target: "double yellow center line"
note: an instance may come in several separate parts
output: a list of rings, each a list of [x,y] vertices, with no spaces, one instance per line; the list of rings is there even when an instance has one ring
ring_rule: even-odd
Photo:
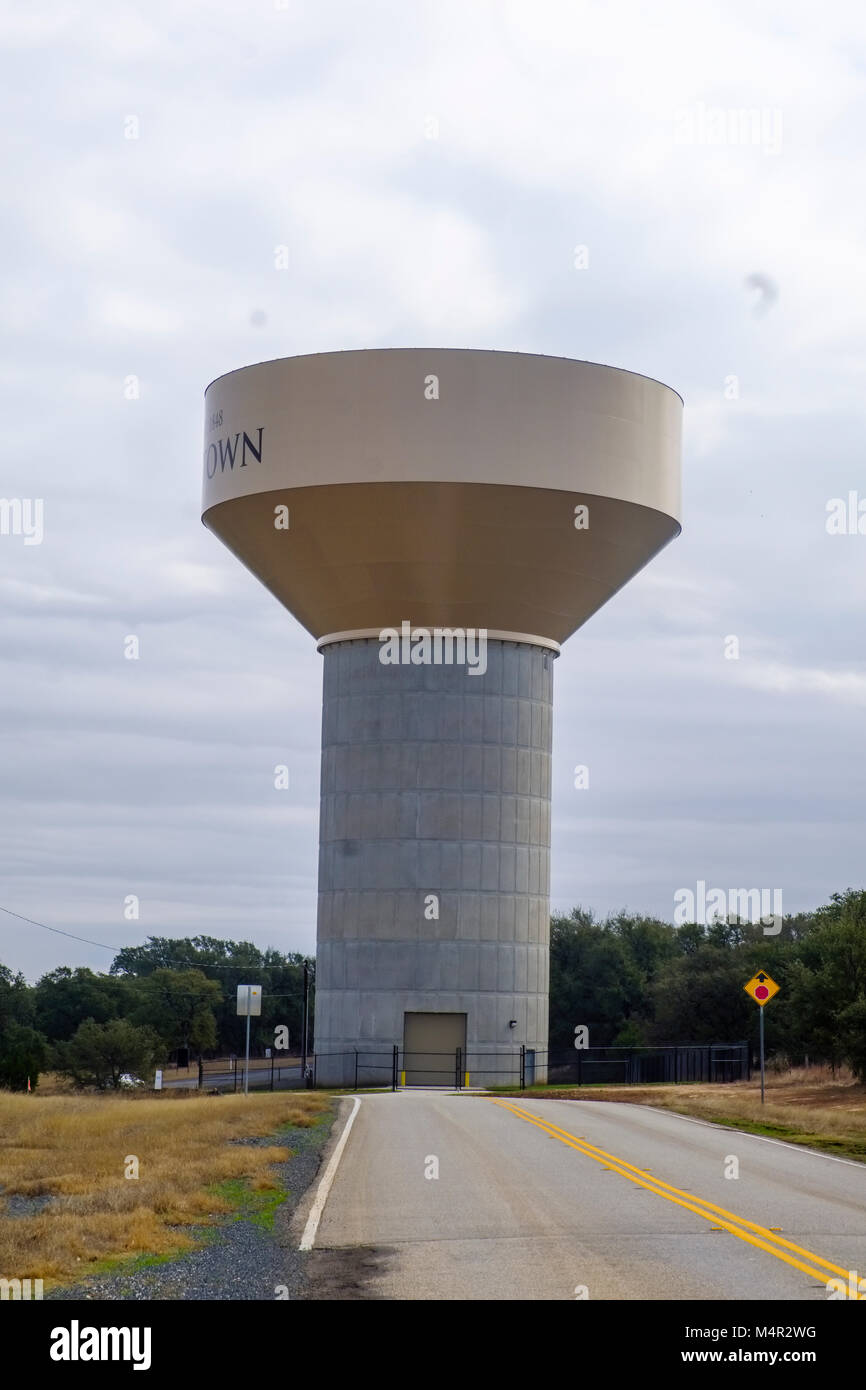
[[[652,1176],[648,1173],[524,1109],[505,1100],[495,1099],[493,1103],[504,1108],[553,1138],[640,1186],[697,1215],[759,1249],[763,1250],[826,1285],[828,1277],[825,1271],[844,1278],[847,1291],[849,1272],[808,1250],[782,1238],[771,1230]],[[846,1297],[865,1299],[866,1295],[858,1294],[855,1289],[846,1292]]]

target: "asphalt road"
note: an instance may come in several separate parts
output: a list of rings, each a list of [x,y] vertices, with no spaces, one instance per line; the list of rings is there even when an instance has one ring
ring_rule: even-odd
[[[341,1296],[341,1265],[355,1297],[445,1300],[701,1299],[828,1300],[827,1279],[866,1275],[866,1166],[630,1104],[494,1099],[480,1096],[408,1091],[363,1097],[321,1217],[311,1261],[336,1298]]]

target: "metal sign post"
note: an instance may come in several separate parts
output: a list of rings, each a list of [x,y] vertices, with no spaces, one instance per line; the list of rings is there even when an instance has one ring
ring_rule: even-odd
[[[761,1078],[761,1104],[765,1102],[765,1057],[764,1034],[764,1006],[778,991],[780,987],[764,971],[759,971],[743,988],[752,997],[760,1007],[759,1024],[760,1068]]]
[[[759,1028],[760,1038],[760,1104],[763,1104],[763,1008],[760,1012],[760,1024]],[[248,1030],[251,1022],[248,1018],[245,1022]]]
[[[238,984],[237,989],[237,1006],[236,1011],[238,1016],[246,1016],[246,1055],[244,1081],[244,1094],[248,1095],[250,1042],[250,1019],[252,1015],[261,1016],[261,1008],[262,990],[261,986]]]

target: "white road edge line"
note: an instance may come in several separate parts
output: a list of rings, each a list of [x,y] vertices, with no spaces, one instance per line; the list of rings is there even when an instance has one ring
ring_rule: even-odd
[[[862,1172],[866,1167],[862,1162],[842,1158],[813,1149],[805,1145],[797,1145],[759,1135],[727,1125],[718,1125],[706,1120],[684,1115],[677,1112],[634,1102],[608,1102],[612,1104],[626,1105],[637,1110],[649,1110],[656,1114],[669,1116],[675,1119],[683,1120],[716,1130],[723,1130],[729,1133],[738,1133],[750,1139],[755,1139],[788,1149],[792,1152],[818,1157],[858,1168]],[[547,1103],[559,1103],[571,1105],[573,1101],[559,1098],[535,1096],[528,1099],[546,1100]],[[601,1102],[582,1102],[586,1104],[598,1104]]]
[[[355,1097],[352,1111],[326,1169],[319,1183],[316,1195],[306,1223],[299,1247],[299,1251],[307,1251],[313,1248],[319,1222],[328,1196],[336,1174],[337,1168],[353,1124],[361,1104],[361,1098]]]

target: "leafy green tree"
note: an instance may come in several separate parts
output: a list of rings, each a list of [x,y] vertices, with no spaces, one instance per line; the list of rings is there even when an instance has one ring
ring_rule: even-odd
[[[167,938],[149,937],[146,944],[122,948],[114,959],[109,972],[114,975],[146,976],[158,969],[171,969],[179,964],[188,965],[193,955],[193,943],[188,939],[171,940]]]
[[[184,939],[149,938],[146,944],[121,950],[112,964],[112,973],[143,981],[158,970],[195,968],[220,986],[220,999],[212,1005],[217,1029],[214,1047],[223,1053],[242,1051],[245,1037],[245,1020],[236,1015],[236,994],[238,984],[260,984],[263,991],[262,1016],[252,1020],[252,1046],[273,1045],[275,1027],[287,1025],[293,1046],[300,1040],[303,1003],[303,966],[306,958],[298,953],[283,954],[273,949],[262,951],[252,943],[199,936]]]
[[[796,946],[797,955],[789,974],[789,1007],[796,1019],[803,1046],[813,1057],[822,1058],[835,1066],[845,1060],[860,1078],[864,1076],[863,1065],[866,1042],[864,1035],[864,1011],[866,1007],[866,892],[848,889],[846,893],[832,895],[831,901],[815,914],[813,923]]]
[[[7,966],[0,965],[0,1035],[11,1021],[27,1026],[32,1026],[34,1022],[34,1007],[33,990],[20,972],[14,976]]]
[[[680,949],[677,930],[669,923],[635,914],[621,912],[606,919],[605,926],[622,942],[634,964],[640,972],[644,982],[650,982],[666,962],[676,957]]]
[[[16,1091],[26,1091],[28,1080],[34,1090],[37,1085],[40,1072],[45,1069],[46,1057],[46,1043],[42,1035],[30,1027],[9,1019],[0,1033],[0,1086]]]
[[[625,1021],[613,1039],[613,1046],[620,1047],[639,1047],[647,1044],[647,1037],[646,1026],[635,1019],[630,1018]]]
[[[654,1019],[651,1039],[658,1044],[732,1042],[749,1037],[752,1005],[743,989],[747,979],[736,953],[717,946],[705,945],[701,950],[668,963],[659,973],[651,989]]]
[[[69,1041],[58,1043],[54,1049],[54,1066],[57,1071],[72,1078],[78,1086],[94,1086],[101,1090],[119,1087],[121,1075],[129,1073],[145,1079],[163,1052],[163,1044],[152,1028],[135,1026],[127,1020],[115,1019],[101,1024],[89,1018],[83,1022]]]
[[[173,970],[161,968],[146,976],[140,985],[140,999],[133,1016],[135,1022],[150,1025],[159,1035],[168,1051],[186,1047],[198,1054],[213,1048],[217,1039],[214,1010],[221,1000],[221,989],[219,983],[207,979],[199,969]]]
[[[848,1063],[860,1083],[866,1084],[866,997],[862,994],[840,1011],[839,1022],[843,1048]]]
[[[694,955],[705,945],[705,927],[697,923],[684,923],[676,929],[676,943],[679,952],[684,955]]]
[[[590,913],[576,908],[570,917],[558,916],[551,920],[550,969],[550,1049],[554,1051],[573,1047],[575,1026],[586,1025],[589,1029],[590,1046],[609,1045],[640,1003],[640,974],[620,936],[593,920]]]
[[[36,1026],[51,1040],[60,1041],[71,1038],[81,1023],[89,1017],[100,1023],[126,1014],[133,1005],[131,981],[109,975],[99,975],[86,968],[71,969],[66,966],[61,966],[41,977],[34,990]]]

